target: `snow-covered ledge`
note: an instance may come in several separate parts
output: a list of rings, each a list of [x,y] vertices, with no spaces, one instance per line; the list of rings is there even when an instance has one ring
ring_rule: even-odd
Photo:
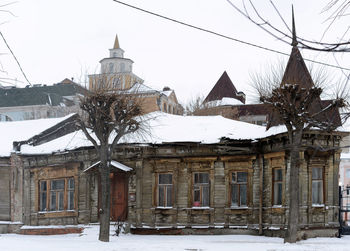
[[[134,169],[132,169],[132,168],[125,165],[121,163],[114,160],[111,161],[111,166],[112,166],[123,171],[128,172]],[[99,161],[95,163],[90,166],[83,171],[84,172],[85,172],[99,165],[100,163],[100,161]]]

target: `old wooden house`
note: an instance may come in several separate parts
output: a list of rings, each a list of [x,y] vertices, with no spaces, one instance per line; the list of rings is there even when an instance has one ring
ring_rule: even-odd
[[[112,212],[111,217],[113,221],[125,220],[133,233],[244,233],[282,236],[287,225],[288,205],[288,181],[290,161],[288,152],[286,134],[282,128],[275,128],[266,132],[264,127],[218,117],[187,117],[164,114],[151,123],[155,129],[151,140],[146,138],[143,142],[130,138],[114,152],[111,171]],[[99,215],[99,179],[96,171],[98,160],[95,150],[79,131],[65,134],[73,128],[68,129],[57,138],[51,136],[53,132],[58,133],[64,128],[69,127],[72,117],[69,117],[28,140],[15,143],[15,149],[10,156],[1,158],[1,169],[0,185],[2,189],[1,197],[0,219],[26,225],[66,225],[97,222]],[[308,236],[334,236],[338,230],[338,169],[340,152],[336,150],[343,133],[324,134],[317,131],[311,131],[304,135],[303,149],[300,153],[302,161],[300,172],[300,235]],[[315,145],[322,146],[323,151],[315,150]],[[175,131],[184,133],[175,135],[169,133]]]
[[[339,227],[338,170],[340,157],[339,142],[346,133],[338,131],[327,133],[316,130],[310,130],[304,133],[300,156],[299,191],[289,191],[290,159],[288,137],[284,126],[273,126],[267,132],[265,127],[215,116],[181,116],[157,112],[155,118],[149,121],[150,134],[141,138],[134,135],[125,136],[113,154],[111,177],[111,219],[125,221],[132,233],[159,233],[190,234],[194,233],[249,234],[261,234],[273,236],[283,236],[288,223],[289,197],[291,193],[299,192],[299,237],[304,238],[316,236],[336,236]],[[6,140],[6,135],[14,135],[14,121],[0,124],[0,132],[4,141],[0,148],[0,221],[8,221],[6,229],[11,230],[20,225],[67,225],[97,222],[99,218],[100,181],[97,171],[99,164],[95,150],[81,131],[75,129],[74,116],[69,116],[59,120],[32,121],[22,126],[15,138]],[[294,48],[286,72],[309,74],[297,48]],[[290,71],[291,67],[300,71]],[[31,132],[30,136],[22,131]]]

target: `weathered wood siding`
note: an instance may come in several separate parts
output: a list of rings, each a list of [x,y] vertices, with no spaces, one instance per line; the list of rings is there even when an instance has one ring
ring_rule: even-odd
[[[10,166],[7,164],[2,164],[0,161],[0,220],[2,220],[6,221],[10,220]]]

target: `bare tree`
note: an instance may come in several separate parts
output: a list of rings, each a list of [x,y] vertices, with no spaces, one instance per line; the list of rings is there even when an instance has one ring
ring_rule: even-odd
[[[252,0],[242,0],[242,7],[235,4],[230,0],[226,0],[232,7],[251,22],[271,36],[276,39],[284,43],[289,44],[292,39],[293,39],[292,30],[287,24],[280,12],[272,0],[270,0],[270,3],[273,8],[285,27],[285,29],[280,28],[268,21],[268,19],[257,9]],[[318,42],[314,40],[298,37],[299,47],[311,50],[325,52],[350,52],[350,42],[348,39],[343,41],[331,42]],[[346,10],[348,5],[342,8]],[[336,2],[339,0],[332,0],[332,2]],[[342,12],[337,15],[344,14]]]
[[[204,97],[201,95],[197,95],[188,102],[185,107],[185,114],[188,115],[194,115],[194,113],[202,108],[203,100],[204,102]]]
[[[341,1],[339,0],[331,0],[324,8],[322,11],[324,13],[331,13],[325,21],[329,23],[326,28],[323,34],[322,39],[324,36],[331,27],[332,26],[336,23],[336,21],[344,17],[350,16],[350,12],[348,11],[350,8],[350,1],[346,0]],[[349,32],[350,26],[347,26],[341,38],[341,40],[345,37],[348,32]]]
[[[129,93],[121,91],[112,91],[107,88],[96,88],[81,100],[81,107],[87,117],[79,121],[82,130],[94,146],[98,154],[100,160],[99,171],[101,186],[101,208],[99,209],[100,217],[100,222],[99,241],[109,242],[110,218],[110,180],[109,176],[110,172],[110,166],[113,150],[116,148],[119,141],[123,136],[145,129],[142,117],[143,113],[141,97],[135,93]]]
[[[269,107],[271,111],[268,124],[268,128],[276,125],[282,124],[286,126],[289,143],[287,147],[290,158],[289,195],[289,207],[288,226],[284,241],[292,243],[297,242],[297,234],[299,222],[299,177],[300,153],[302,145],[302,137],[305,132],[314,128],[327,132],[330,132],[342,124],[337,109],[346,107],[347,103],[343,96],[340,94],[331,101],[322,102],[320,97],[323,91],[323,87],[315,85],[298,49],[293,19],[293,48],[283,76],[278,72],[272,71],[262,78],[255,77],[256,81],[255,86],[259,94],[261,102],[265,103]],[[325,78],[319,75],[319,81]]]

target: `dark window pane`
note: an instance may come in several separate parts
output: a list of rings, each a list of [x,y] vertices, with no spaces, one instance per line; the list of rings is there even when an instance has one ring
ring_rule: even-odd
[[[197,184],[208,184],[209,182],[209,174],[207,173],[195,173],[194,176],[194,183]]]
[[[164,206],[165,202],[165,199],[164,188],[165,187],[161,186],[159,188],[159,193],[158,204],[159,202],[158,206]]]
[[[41,192],[40,195],[40,211],[45,211],[47,210],[46,206],[47,200],[47,193],[45,192]]]
[[[58,203],[58,210],[60,211],[64,210],[64,192],[59,192],[58,194],[59,198]]]
[[[314,168],[316,167],[312,168],[312,179],[322,179],[323,177],[323,168]]]
[[[237,172],[237,182],[241,183],[240,182],[244,183],[242,182],[247,182],[247,172]]]
[[[45,181],[41,181],[40,184],[40,191],[45,192],[43,191],[47,191],[47,182]]]
[[[74,179],[72,178],[71,177],[68,181],[68,189],[70,190],[74,189]]]
[[[159,174],[159,184],[172,184],[172,174]]]
[[[235,184],[232,184],[231,189],[232,189],[231,194],[231,205],[234,206],[238,206],[238,197],[239,185]]]
[[[202,189],[202,205],[200,206],[209,206],[209,186],[204,186]]]
[[[56,209],[56,192],[51,192],[50,195],[50,211],[55,211]]]
[[[274,169],[274,180],[277,181],[282,181],[283,177],[282,179],[282,169]]]
[[[195,184],[199,183],[199,173],[195,173],[194,176],[194,182]]]
[[[237,181],[236,177],[236,173],[234,171],[232,174],[232,182],[236,183],[235,182]]]
[[[69,191],[68,194],[68,205],[67,209],[70,210],[74,210],[74,191]]]
[[[200,189],[197,187],[195,187],[194,190],[194,201],[196,202],[200,202]]]
[[[165,206],[170,207],[172,206],[172,188],[171,186],[167,186],[167,205]]]
[[[274,186],[274,205],[281,205],[282,203],[282,183],[275,183]]]
[[[52,180],[51,183],[51,190],[63,190],[64,188],[64,180]]]
[[[200,183],[208,184],[209,182],[209,174],[207,173],[200,173]]]
[[[240,187],[240,206],[246,206],[247,204],[247,185],[245,185],[241,184]]]

